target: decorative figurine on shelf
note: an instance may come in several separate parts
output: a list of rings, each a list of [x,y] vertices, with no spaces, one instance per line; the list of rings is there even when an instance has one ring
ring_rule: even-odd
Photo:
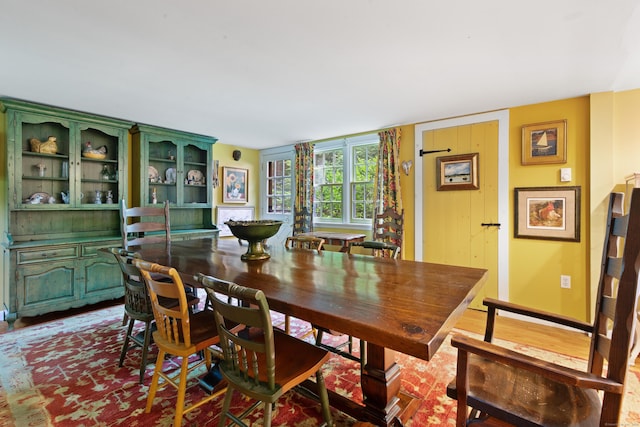
[[[96,149],[93,148],[90,141],[87,141],[84,148],[83,147],[82,156],[85,157],[95,159],[105,159],[107,152],[107,147],[104,145]]]
[[[100,190],[96,190],[95,193],[95,197],[94,204],[102,204],[102,194]]]
[[[101,179],[104,180],[110,180],[110,173],[107,165],[105,163],[102,168],[101,175]]]
[[[41,162],[34,166],[35,167],[38,169],[38,176],[40,177],[44,177],[45,175],[46,165],[42,162]]]
[[[157,193],[156,188],[153,188],[152,191],[152,204],[157,204]]]
[[[113,194],[112,190],[108,190],[106,202],[108,204],[112,204],[114,203],[113,198]]]
[[[31,151],[33,152],[49,154],[56,154],[57,150],[57,138],[53,136],[49,136],[47,140],[43,142],[35,138],[30,139],[30,143]]]
[[[62,191],[61,193],[61,197],[63,201],[64,204],[69,204],[70,202],[70,197],[69,192],[66,192]]]

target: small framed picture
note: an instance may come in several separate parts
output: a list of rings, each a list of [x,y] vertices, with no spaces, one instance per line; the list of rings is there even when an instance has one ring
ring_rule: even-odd
[[[479,189],[478,180],[478,153],[438,157],[436,160],[437,186],[437,191],[456,190],[474,190]]]
[[[529,165],[552,164],[566,163],[567,159],[567,141],[566,143],[567,123],[566,119],[557,121],[526,125],[522,127],[522,165]]]
[[[514,237],[521,238],[552,240],[560,240],[576,242],[580,242],[580,187],[548,187],[514,188],[514,208],[515,218]]]
[[[248,187],[248,170],[239,168],[229,167],[223,167],[223,203],[247,203],[248,201],[247,197]]]

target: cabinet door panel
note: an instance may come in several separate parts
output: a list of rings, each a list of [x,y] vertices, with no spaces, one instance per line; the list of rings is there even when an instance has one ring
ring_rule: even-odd
[[[75,299],[75,270],[72,263],[66,264],[60,264],[50,263],[45,266],[40,265],[20,268],[18,276],[18,284],[19,312],[23,308],[28,308],[40,305],[44,306],[49,305],[58,301],[66,301]]]
[[[103,260],[98,259],[85,262],[84,271],[85,280],[84,283],[84,294],[89,295],[101,292],[106,290],[119,289],[123,290],[123,286],[121,282],[122,276],[119,268],[115,263],[111,263]]]

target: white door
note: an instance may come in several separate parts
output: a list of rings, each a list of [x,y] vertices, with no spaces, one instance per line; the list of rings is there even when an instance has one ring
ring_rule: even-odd
[[[291,148],[286,150],[266,151],[261,154],[261,174],[260,181],[261,189],[260,193],[261,201],[261,219],[282,220],[283,224],[276,235],[268,239],[267,245],[284,245],[287,237],[292,235],[294,191],[294,169],[295,151]]]

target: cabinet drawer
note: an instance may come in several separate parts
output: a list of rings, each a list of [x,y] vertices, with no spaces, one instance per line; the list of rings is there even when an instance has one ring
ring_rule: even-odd
[[[17,253],[17,264],[26,264],[47,261],[69,259],[76,258],[78,255],[78,247],[74,245],[75,246],[53,247],[45,249],[29,250],[19,250]]]
[[[99,255],[98,251],[103,248],[120,247],[122,246],[122,240],[113,240],[115,241],[103,242],[99,243],[101,244],[82,245],[81,250],[83,257],[93,257]]]

